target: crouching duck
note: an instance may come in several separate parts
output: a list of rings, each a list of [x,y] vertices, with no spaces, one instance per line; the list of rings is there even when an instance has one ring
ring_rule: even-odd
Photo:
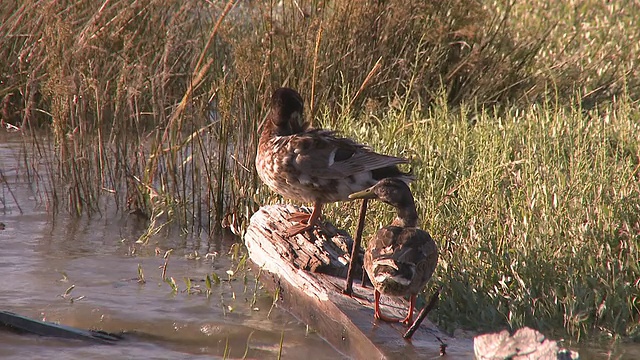
[[[337,136],[333,131],[311,128],[303,119],[303,100],[295,90],[288,88],[279,88],[272,94],[271,109],[265,122],[259,142],[255,164],[259,177],[271,189],[287,198],[303,202],[313,203],[314,207],[311,214],[301,213],[293,213],[290,220],[300,222],[287,229],[287,235],[292,236],[312,229],[320,217],[323,204],[349,200],[349,194],[368,188],[384,178],[395,178],[409,182],[414,178],[408,173],[401,171],[396,165],[409,162],[403,158],[378,154],[369,148],[350,139]]]
[[[422,290],[431,277],[436,267],[438,259],[438,252],[436,244],[427,232],[417,228],[418,217],[413,196],[406,183],[397,179],[389,178],[380,181],[368,189],[350,195],[350,199],[378,199],[396,208],[397,215],[390,225],[383,227],[369,240],[364,258],[364,267],[375,289],[374,294],[375,300],[374,318],[388,322],[402,322],[407,325],[413,323],[413,310],[417,293]],[[384,316],[381,312],[379,302],[381,294],[392,296],[410,296],[408,315],[403,319],[395,319]]]

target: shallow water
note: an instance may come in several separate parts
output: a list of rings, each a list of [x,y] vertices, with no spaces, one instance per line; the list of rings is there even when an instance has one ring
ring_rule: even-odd
[[[186,238],[177,234],[159,234],[146,246],[134,243],[143,228],[132,216],[117,214],[91,219],[75,219],[63,216],[52,217],[46,210],[46,203],[26,179],[19,161],[22,153],[19,136],[1,134],[0,139],[0,166],[6,182],[0,176],[0,220],[6,227],[0,231],[0,309],[84,329],[96,329],[117,333],[125,332],[125,339],[113,345],[95,345],[80,341],[49,338],[13,333],[0,329],[0,359],[45,359],[54,358],[77,359],[114,359],[129,358],[152,359],[176,359],[196,357],[222,358],[227,348],[227,358],[257,358],[276,358],[280,350],[280,338],[284,336],[282,355],[286,359],[334,359],[342,357],[333,348],[289,314],[275,307],[268,316],[273,297],[261,288],[250,271],[237,271],[229,282],[228,270],[236,270],[237,264],[227,254],[230,247],[236,240],[232,237],[200,238]],[[209,298],[203,293],[186,293],[186,278],[192,279],[192,286],[205,290],[204,277],[215,272],[222,280],[219,285],[214,284]],[[162,281],[163,254],[167,249],[175,249],[169,258],[166,275],[175,279],[180,291],[174,293],[170,285]],[[146,283],[137,282],[139,264],[143,271]],[[62,296],[71,285],[75,286],[66,298]],[[195,251],[200,254],[199,259],[191,259]],[[208,253],[217,253],[215,257],[204,257]]]

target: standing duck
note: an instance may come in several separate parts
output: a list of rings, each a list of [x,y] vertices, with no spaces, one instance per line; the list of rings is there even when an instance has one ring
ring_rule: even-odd
[[[303,100],[295,90],[288,88],[279,88],[272,95],[270,112],[266,120],[260,137],[256,159],[256,167],[258,175],[269,188],[289,199],[313,203],[314,207],[312,214],[302,213],[292,214],[291,220],[299,222],[288,229],[287,234],[292,236],[312,229],[320,217],[323,204],[340,201],[348,201],[350,194],[368,188],[383,178],[392,177],[408,182],[414,179],[411,175],[400,170],[396,165],[409,162],[405,159],[376,153],[369,148],[350,139],[337,136],[335,132],[321,129],[312,129],[303,120]]]
[[[413,195],[405,182],[391,178],[380,181],[368,189],[350,195],[349,199],[378,199],[396,208],[397,215],[390,225],[383,227],[369,240],[364,259],[364,266],[375,289],[374,294],[375,302],[374,318],[388,322],[402,322],[407,325],[413,323],[413,310],[417,293],[422,290],[431,277],[436,267],[438,259],[438,251],[435,243],[429,233],[417,227],[418,218]],[[405,319],[392,319],[381,314],[379,301],[381,294],[392,296],[410,296],[408,315]]]

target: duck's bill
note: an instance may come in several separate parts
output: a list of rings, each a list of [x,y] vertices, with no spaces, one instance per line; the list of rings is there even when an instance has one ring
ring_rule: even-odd
[[[377,198],[375,194],[372,190],[372,188],[368,188],[359,192],[356,192],[349,195],[349,199],[372,199]]]

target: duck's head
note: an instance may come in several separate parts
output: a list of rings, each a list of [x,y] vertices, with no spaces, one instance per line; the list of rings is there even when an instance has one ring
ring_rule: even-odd
[[[302,97],[294,90],[290,88],[280,88],[275,90],[272,96],[271,107],[271,112],[268,121],[270,121],[275,129],[276,135],[283,136],[290,135],[302,132],[305,128],[305,124],[303,120],[303,109],[304,103]]]
[[[348,199],[378,199],[381,201],[400,209],[409,208],[415,208],[415,202],[411,191],[408,185],[403,181],[397,178],[384,178],[372,186],[362,191],[350,194]]]

